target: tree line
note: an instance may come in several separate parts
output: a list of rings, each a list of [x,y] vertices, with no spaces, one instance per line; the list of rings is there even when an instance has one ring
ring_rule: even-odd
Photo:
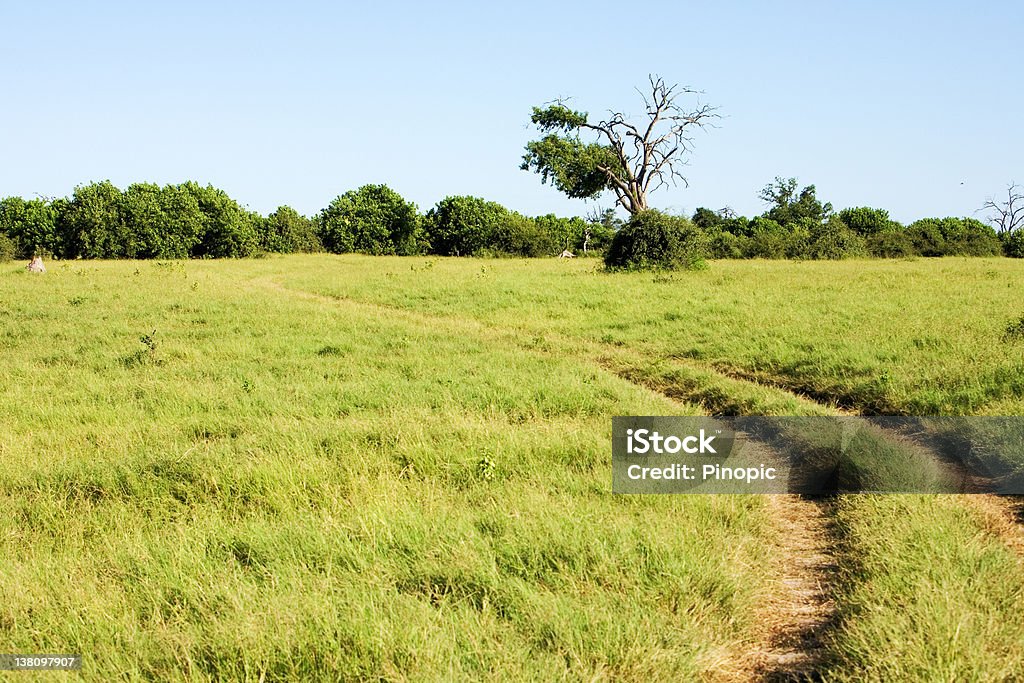
[[[548,215],[530,218],[491,201],[469,196],[448,196],[424,214],[387,185],[366,185],[338,196],[314,217],[307,217],[286,205],[265,216],[246,209],[222,190],[192,182],[163,185],[136,183],[123,190],[106,181],[77,186],[71,198],[32,198],[10,197],[0,200],[0,258],[29,258],[38,253],[62,259],[149,259],[249,257],[267,253],[321,252],[408,255],[418,254],[532,257],[557,254],[564,250],[599,253],[612,238],[614,224]]]
[[[860,207],[837,211],[817,198],[814,185],[799,188],[795,179],[778,178],[760,192],[768,210],[753,218],[738,216],[728,209],[699,208],[690,216],[647,217],[635,226],[620,220],[611,208],[586,217],[526,216],[494,202],[471,196],[448,196],[424,213],[386,185],[367,185],[340,195],[316,215],[308,218],[286,205],[265,216],[245,208],[220,189],[191,182],[163,185],[136,183],[123,190],[106,181],[77,186],[71,197],[55,199],[10,197],[0,200],[0,258],[28,258],[38,253],[60,258],[147,259],[249,257],[267,253],[316,252],[415,255],[535,257],[557,255],[566,249],[577,254],[623,253],[623,240],[636,239],[644,226],[659,226],[657,237],[645,237],[644,252],[654,259],[659,248],[651,239],[672,241],[685,248],[687,262],[697,258],[833,259],[855,257],[966,256],[1024,256],[1024,231],[999,231],[974,218],[924,218],[905,226],[891,219],[884,209]],[[610,249],[617,234],[620,244]]]

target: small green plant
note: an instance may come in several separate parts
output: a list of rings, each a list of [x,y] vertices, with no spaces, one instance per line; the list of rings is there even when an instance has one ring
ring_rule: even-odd
[[[148,364],[161,365],[162,361],[157,355],[158,343],[156,339],[156,328],[151,333],[140,335],[139,342],[145,346],[121,358],[121,364],[127,368],[131,368]]]
[[[485,481],[490,481],[494,479],[496,467],[494,462],[489,456],[484,456],[477,462],[477,472],[480,478]]]
[[[1024,315],[1011,320],[1006,325],[1003,336],[1003,341],[1012,343],[1024,341]]]

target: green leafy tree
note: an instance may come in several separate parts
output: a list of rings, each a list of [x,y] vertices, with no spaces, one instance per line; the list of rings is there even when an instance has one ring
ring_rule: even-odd
[[[470,196],[452,196],[444,199],[428,212],[425,221],[425,229],[431,252],[440,255],[472,255],[484,249],[492,249],[496,241],[495,235],[501,228],[509,213],[508,209],[497,203]]]
[[[301,215],[294,209],[289,206],[281,206],[260,222],[259,229],[260,248],[267,252],[278,253],[318,252],[324,250],[316,231],[316,223],[312,220]]]
[[[137,183],[127,187],[122,198],[122,216],[127,226],[130,245],[126,250],[133,258],[187,258],[198,243],[204,227],[204,215],[195,196],[180,186],[168,185],[162,188],[154,184]]]
[[[809,185],[798,191],[797,179],[776,177],[774,182],[767,185],[760,193],[760,198],[771,207],[763,216],[785,226],[795,223],[802,219],[808,219],[821,223],[825,222],[833,211],[831,203],[823,203],[817,199],[815,185]]]
[[[543,183],[550,183],[571,198],[594,199],[607,190],[615,194],[617,203],[633,216],[648,209],[648,193],[667,184],[686,183],[682,169],[693,142],[691,131],[706,127],[716,115],[712,106],[700,105],[687,112],[677,102],[682,95],[698,94],[694,90],[667,85],[662,78],[651,75],[649,95],[642,95],[646,116],[635,121],[621,112],[612,112],[604,119],[594,123],[587,113],[573,110],[560,101],[533,109],[531,121],[544,136],[528,143],[521,167],[539,174]]]
[[[569,233],[566,219],[560,219],[553,216],[547,216],[533,219],[514,212],[509,212],[499,218],[492,234],[492,241],[490,248],[499,254],[526,257],[550,256],[564,248],[563,236]]]
[[[356,190],[347,192],[334,200],[320,213],[319,224],[321,240],[328,250],[336,253],[357,252],[372,254],[392,254],[407,255],[419,252],[418,236],[420,221],[416,205],[404,200],[398,193],[384,185],[365,185]]]
[[[847,224],[838,217],[833,216],[824,224],[816,224],[811,231],[811,240],[807,253],[810,258],[835,260],[850,258],[862,258],[868,255],[867,247],[864,238],[849,228]]]
[[[744,244],[744,256],[748,258],[781,259],[786,257],[789,231],[778,222],[770,218],[761,216],[753,219],[748,228],[748,238]]]
[[[857,234],[866,237],[887,232],[899,232],[904,229],[901,224],[891,219],[887,210],[867,207],[846,208],[839,212],[838,218],[850,229]]]
[[[29,258],[38,253],[59,254],[60,235],[57,229],[58,210],[65,202],[61,200],[51,202],[40,198],[27,201],[20,197],[11,197],[0,200],[0,235],[5,235],[9,243],[8,248],[12,250],[12,257]]]
[[[77,186],[61,217],[62,230],[65,234],[63,249],[65,258],[79,257],[86,258],[133,258],[137,252],[125,223],[123,193],[108,180]]]
[[[203,215],[203,226],[199,241],[191,252],[193,256],[214,258],[251,256],[257,253],[259,246],[257,228],[260,217],[242,207],[225,192],[210,185],[205,187],[190,181],[179,186],[195,198]]]
[[[994,229],[973,218],[947,218],[927,218],[916,221],[907,227],[907,234],[914,246],[915,252],[928,257],[953,255],[970,256],[986,256],[999,254],[1003,250],[1003,246]]]

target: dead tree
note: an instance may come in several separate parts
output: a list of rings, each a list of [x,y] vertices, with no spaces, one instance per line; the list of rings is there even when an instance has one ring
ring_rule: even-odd
[[[1007,187],[1007,197],[1005,201],[999,202],[994,198],[987,199],[979,211],[987,211],[991,212],[988,218],[996,228],[998,233],[1008,235],[1024,227],[1024,192],[1014,182]]]
[[[542,108],[535,107],[531,120],[545,135],[542,139],[529,142],[521,168],[539,173],[543,182],[551,181],[557,188],[573,198],[594,199],[603,191],[610,190],[615,194],[617,203],[632,215],[648,208],[648,193],[669,184],[688,183],[681,169],[687,164],[686,155],[693,149],[693,132],[712,124],[713,119],[719,118],[715,107],[703,104],[687,112],[677,102],[683,95],[699,95],[700,91],[668,84],[659,76],[650,75],[648,92],[639,91],[644,104],[646,116],[635,121],[621,111],[610,111],[605,119],[592,124],[587,114],[569,109],[563,101],[557,101]],[[592,134],[596,141],[586,142],[580,138],[583,133]]]

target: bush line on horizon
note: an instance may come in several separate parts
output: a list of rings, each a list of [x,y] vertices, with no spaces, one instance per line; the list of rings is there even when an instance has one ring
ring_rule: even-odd
[[[831,205],[817,200],[813,184],[796,193],[795,180],[777,179],[760,193],[771,208],[750,220],[727,209],[698,208],[691,217],[671,216],[655,220],[656,210],[621,221],[610,208],[584,218],[547,215],[530,218],[492,201],[470,196],[449,196],[424,213],[386,185],[366,185],[338,196],[314,217],[305,217],[286,205],[265,216],[243,207],[222,190],[190,181],[176,185],[134,184],[122,191],[107,180],[78,186],[70,198],[0,198],[0,260],[28,258],[39,252],[60,259],[151,259],[250,257],[271,253],[329,252],[380,255],[420,255],[510,257],[555,256],[564,250],[591,255],[606,254],[609,268],[670,269],[700,267],[704,259],[793,259],[892,258],[951,256],[1024,256],[1024,234],[1001,234],[975,218],[924,218],[905,226],[890,219],[887,210],[859,206],[834,212]],[[622,261],[633,247],[612,243],[620,231],[619,241],[636,239],[645,226],[657,226],[655,241],[668,239],[682,249],[664,257],[653,256],[649,238],[636,262]]]

